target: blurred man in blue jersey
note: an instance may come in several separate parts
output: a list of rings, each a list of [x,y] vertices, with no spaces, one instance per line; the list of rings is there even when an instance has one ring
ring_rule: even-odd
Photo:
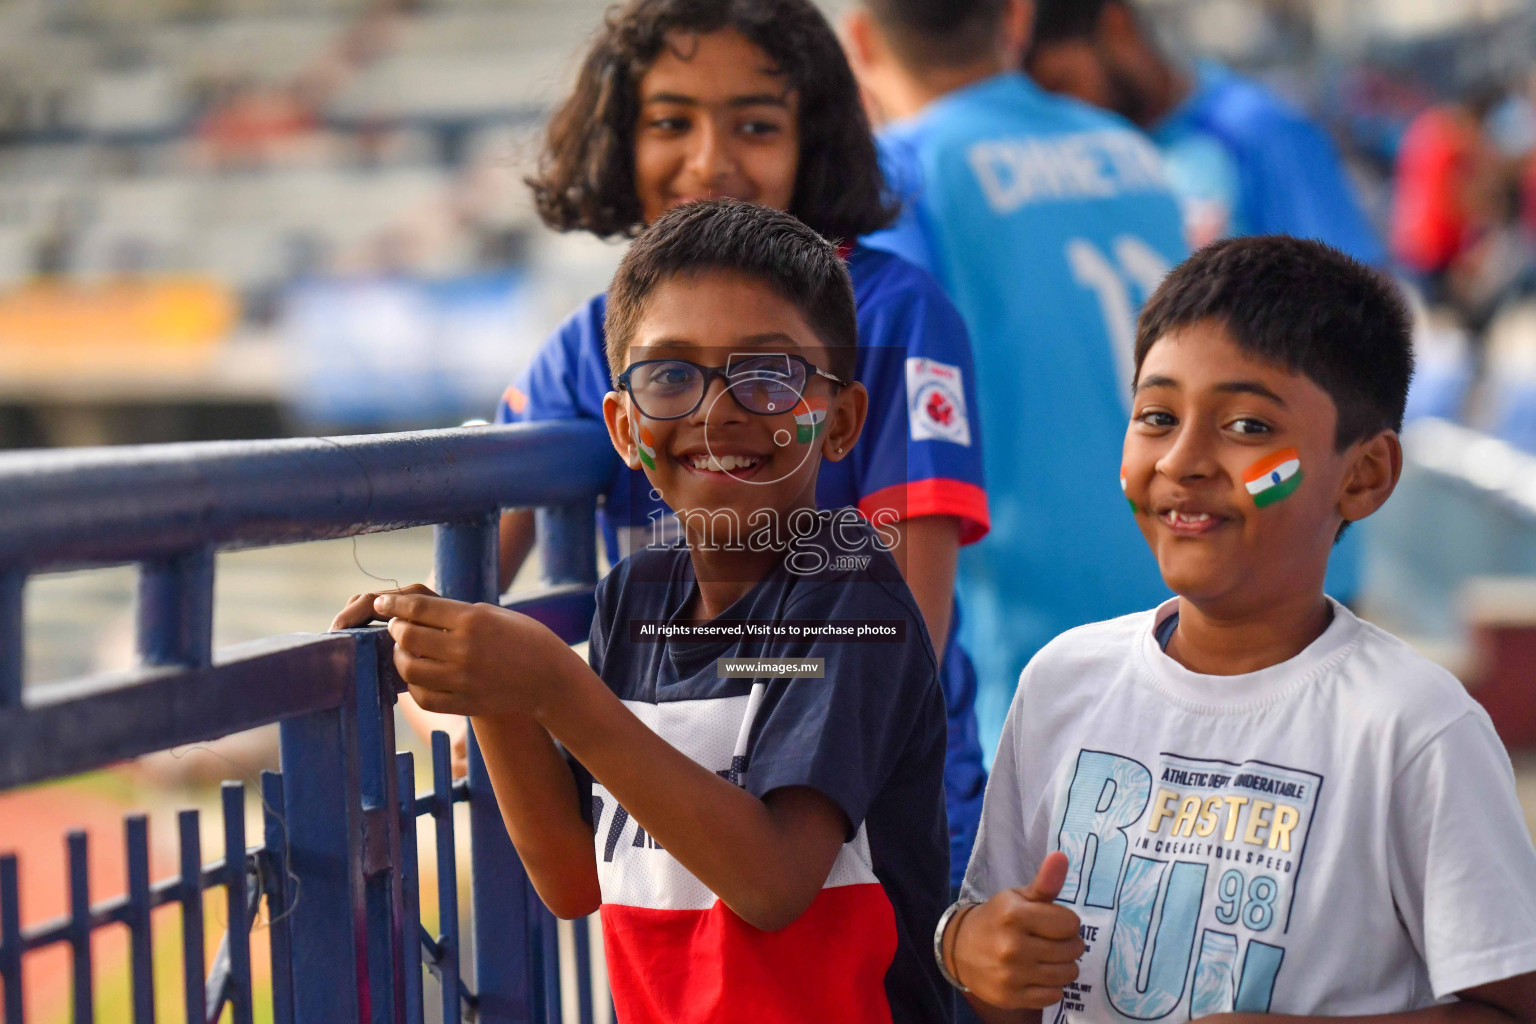
[[[961,582],[969,615],[964,631],[980,682],[977,705],[984,750],[993,751],[1016,681],[1029,657],[1056,634],[1080,624],[1127,613],[1167,595],[1118,489],[1119,454],[1128,418],[1135,313],[1169,268],[1185,256],[1180,214],[1153,146],[1121,118],[1035,88],[1017,69],[1028,37],[1032,9],[1026,0],[866,0],[847,16],[845,39],[869,104],[884,123],[881,138],[889,183],[904,207],[897,225],[867,240],[926,266],[937,275],[968,322],[975,359],[993,533],[961,556]]]
[[[1384,266],[1387,257],[1380,239],[1361,208],[1334,145],[1319,126],[1261,84],[1206,60],[1186,72],[1165,56],[1129,0],[1039,0],[1025,68],[1040,86],[1121,114],[1148,132],[1164,155],[1170,181],[1184,206],[1190,244],[1197,248],[1225,236],[1252,234],[1282,234],[1319,239],[1369,264]]]
[[[1280,234],[1320,240],[1368,264],[1384,269],[1389,261],[1385,247],[1361,207],[1335,146],[1323,129],[1263,85],[1206,60],[1186,72],[1165,56],[1131,0],[1037,0],[1034,27],[1025,60],[1026,71],[1045,89],[1075,97],[1124,116],[1148,132],[1163,155],[1169,181],[1183,207],[1187,239],[1194,249],[1226,236]],[[1349,604],[1358,595],[1364,525],[1343,538],[1330,563],[1327,592]]]

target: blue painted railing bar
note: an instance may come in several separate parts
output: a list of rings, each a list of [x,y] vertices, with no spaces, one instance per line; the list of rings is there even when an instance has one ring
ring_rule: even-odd
[[[0,983],[4,990],[4,1021],[21,1021],[23,1006],[22,961],[22,935],[20,923],[18,862],[14,855],[0,856]]]
[[[230,975],[230,1001],[233,1011],[233,1024],[253,1024],[250,953],[248,935],[252,918],[247,913],[247,873],[244,811],[244,785],[226,781],[221,790],[225,841],[225,885],[227,914],[226,942]]]
[[[69,942],[71,946],[73,1013],[75,1021],[93,1021],[94,1017],[88,854],[87,835],[82,831],[71,831],[67,837],[67,843],[70,910]]]
[[[576,921],[573,928],[573,940],[574,946],[577,1008],[579,1024],[593,1024],[594,1004],[590,981],[591,975],[590,934],[587,921]]]
[[[560,505],[589,500],[605,488],[617,463],[603,427],[588,421],[338,437],[235,442],[211,442],[0,454],[0,479],[6,483],[6,501],[0,504],[0,566],[27,570],[77,568],[177,557],[210,545],[221,550],[333,538],[478,518],[499,507]]]
[[[417,835],[417,818],[424,813],[413,793],[415,775],[413,754],[406,752],[396,754],[397,791],[401,826],[400,842],[402,857],[398,873],[402,884],[404,921],[419,921],[419,883]],[[402,936],[403,967],[405,986],[405,1024],[423,1024],[422,960],[420,943],[410,941],[410,935]]]
[[[10,714],[0,711],[0,790],[79,773],[169,747],[179,746],[261,726],[285,716],[306,714],[338,706],[352,671],[352,645],[345,637],[332,635],[316,637],[275,637],[225,648],[208,668],[180,671],[163,667],[110,674],[83,681],[39,686],[29,690],[25,709]]]
[[[129,893],[90,906],[85,834],[69,835],[70,912],[64,919],[22,929],[18,863],[0,855],[0,973],[6,1024],[22,1024],[22,956],[33,948],[66,941],[74,953],[73,987],[78,1020],[92,1015],[90,938],[96,928],[120,922],[130,929],[134,1021],[153,1018],[151,910],[175,901],[182,909],[183,993],[189,1022],[218,1020],[229,1005],[234,1024],[252,1020],[250,929],[265,898],[273,963],[272,993],[275,1024],[421,1022],[424,965],[441,979],[444,1022],[471,1017],[487,1024],[544,1024],[561,1019],[557,932],[511,849],[476,742],[470,735],[468,780],[453,782],[446,736],[434,737],[433,790],[416,795],[410,755],[394,757],[393,704],[402,684],[392,666],[392,643],[381,628],[268,639],[213,652],[210,644],[216,550],[344,536],[437,523],[436,576],[441,592],[467,601],[496,600],[496,535],[500,508],[549,505],[543,554],[552,585],[509,605],[545,623],[570,642],[586,639],[596,579],[594,500],[611,475],[615,459],[603,430],[592,423],[339,438],[0,455],[0,691],[0,790],[77,773],[151,752],[278,722],[283,771],[262,773],[263,841],[247,850],[241,785],[223,790],[224,859],[202,865],[197,812],[179,814],[180,873],[157,883],[149,878],[147,822],[127,820]],[[141,668],[22,690],[24,582],[32,572],[122,563],[141,565],[137,634]],[[469,802],[475,965],[473,988],[461,976],[468,943],[458,923],[453,803]],[[433,816],[438,852],[439,939],[421,932],[416,818]],[[210,970],[204,966],[204,891],[223,887],[229,925]],[[584,984],[590,952],[582,922],[575,954]],[[590,993],[583,988],[580,1019],[591,1020]]]
[[[212,645],[214,553],[211,547],[204,546],[175,556],[146,562],[142,565],[139,580],[138,650],[141,663],[151,666],[167,665],[205,667],[211,663]]]
[[[178,813],[178,828],[180,847],[180,875],[178,893],[181,908],[182,924],[184,1004],[188,1023],[206,1020],[204,933],[202,906],[203,882],[201,864],[200,816],[196,810],[185,810]]]
[[[130,968],[133,1017],[134,1024],[154,1024],[154,998],[151,923],[151,895],[148,822],[143,814],[128,817],[125,824],[125,835],[127,862],[128,900],[126,920],[130,930]]]
[[[267,895],[273,1014],[274,1024],[294,1024],[291,960],[292,946],[288,913],[295,894],[290,885],[288,847],[281,773],[264,770],[261,775],[265,855],[262,864],[262,889]]]
[[[22,572],[0,568],[0,637],[22,637],[24,630],[24,614],[23,597],[25,576]],[[18,644],[0,644],[0,709],[21,706],[24,662],[24,647]]]
[[[458,920],[457,863],[453,826],[453,795],[451,789],[451,762],[449,737],[444,731],[432,733],[434,796],[432,814],[435,824],[438,890],[439,935],[437,939],[437,959],[441,972],[442,1024],[459,1024],[461,1017],[459,993],[455,981],[459,975],[459,958],[460,946]]]

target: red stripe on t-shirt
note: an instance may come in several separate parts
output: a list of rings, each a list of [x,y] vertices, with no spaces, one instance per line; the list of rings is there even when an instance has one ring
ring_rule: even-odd
[[[843,1024],[890,1024],[892,1017],[883,982],[897,947],[894,910],[878,882],[824,888],[802,916],[778,932],[764,932],[748,924],[718,900],[709,910],[661,910],[606,903],[601,908],[607,971],[617,1017],[626,1024],[716,1024],[727,1020],[757,1024],[809,1024],[816,1021]]]
[[[877,510],[889,509],[895,512],[894,522],[926,516],[945,515],[955,516],[961,519],[961,545],[968,545],[982,539],[991,529],[986,492],[974,484],[946,478],[931,478],[891,486],[872,493],[859,500],[857,508],[867,519],[872,519]]]

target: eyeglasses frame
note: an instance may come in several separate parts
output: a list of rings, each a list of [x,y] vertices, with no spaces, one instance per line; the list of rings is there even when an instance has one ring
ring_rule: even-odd
[[[727,393],[731,392],[734,383],[771,376],[764,371],[740,373],[734,376],[729,373],[730,361],[725,368],[699,364],[689,360],[672,357],[641,360],[632,364],[619,375],[616,382],[618,390],[628,392],[640,413],[647,418],[661,422],[683,419],[694,414],[703,403],[712,382],[717,377],[725,382]],[[686,412],[674,416],[660,417],[650,415],[641,406],[630,384],[631,374],[640,367],[661,362],[681,363],[694,367],[702,373],[704,379],[698,402]],[[846,381],[814,364],[801,356],[789,353],[753,353],[752,356],[762,355],[779,356],[802,365],[807,371],[807,383],[816,377],[825,378],[840,388],[849,386],[853,381]],[[731,397],[742,410],[755,415],[766,416],[782,415],[778,412],[760,412],[745,406],[733,392]]]

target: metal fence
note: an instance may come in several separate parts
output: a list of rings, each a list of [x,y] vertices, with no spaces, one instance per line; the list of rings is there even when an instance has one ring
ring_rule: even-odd
[[[63,943],[72,951],[75,1021],[92,1021],[92,932],[120,923],[129,930],[133,1022],[154,1020],[150,911],[169,902],[181,904],[187,1020],[215,1021],[228,1007],[236,1024],[252,1021],[251,923],[266,900],[276,1024],[423,1021],[423,967],[441,978],[441,1020],[544,1024],[562,1019],[556,923],[539,902],[506,836],[483,763],[471,739],[468,778],[452,783],[446,735],[433,736],[433,790],[416,795],[411,754],[395,752],[393,704],[403,685],[392,668],[390,638],[379,628],[274,638],[212,651],[214,552],[435,524],[438,591],[463,600],[496,601],[498,513],[508,507],[538,507],[547,587],[512,604],[573,643],[586,638],[596,579],[594,499],[612,476],[615,458],[600,425],[568,423],[334,438],[21,453],[0,455],[0,790],[78,773],[148,753],[279,722],[281,771],[263,773],[264,830],[259,843],[247,844],[241,785],[225,784],[223,857],[204,863],[196,810],[179,814],[180,873],[152,881],[146,819],[126,819],[127,894],[92,904],[85,833],[68,836],[69,912],[61,919],[23,930],[18,902],[21,867],[14,856],[0,856],[0,979],[5,1024],[23,1022],[23,958],[34,949]],[[141,566],[137,612],[138,670],[23,689],[23,593],[29,574],[127,563]],[[473,972],[461,960],[453,804],[468,801],[472,858]],[[420,923],[416,829],[429,816],[437,850],[439,935],[428,935]],[[228,930],[210,967],[203,963],[203,891],[218,886],[226,893]],[[592,1020],[585,927],[574,936],[581,1020]]]

